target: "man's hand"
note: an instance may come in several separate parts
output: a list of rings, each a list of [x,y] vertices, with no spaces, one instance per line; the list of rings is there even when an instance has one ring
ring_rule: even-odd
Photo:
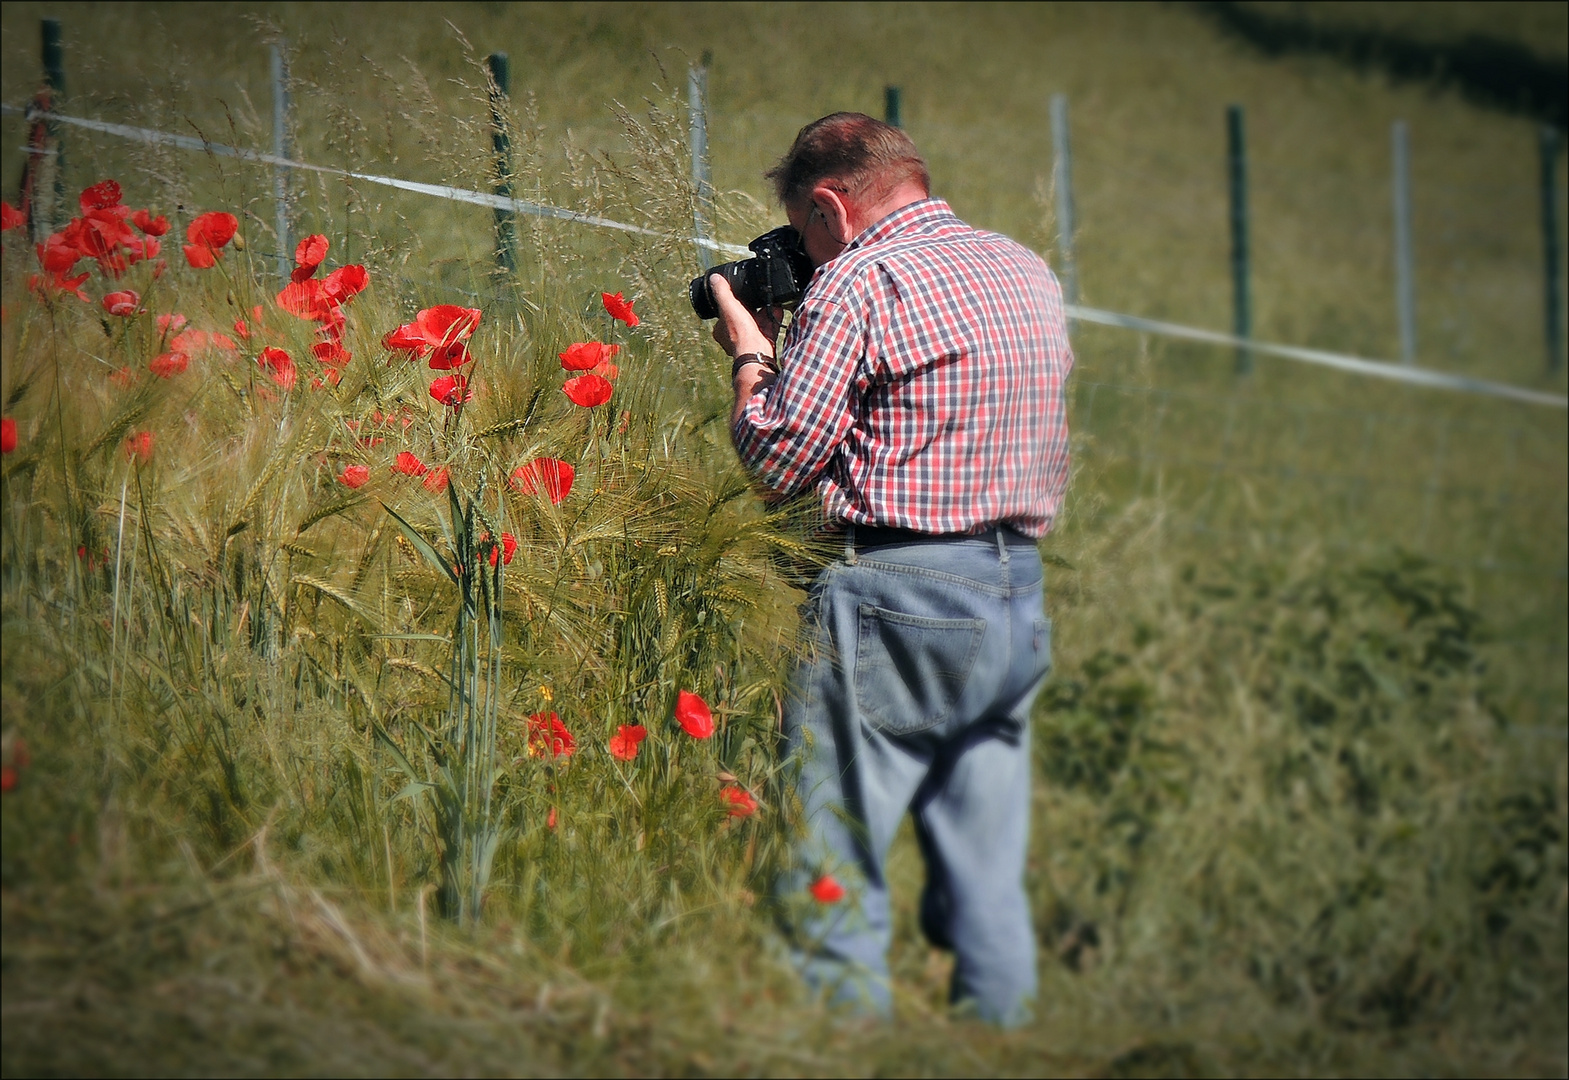
[[[712,337],[730,357],[755,352],[771,358],[775,355],[775,341],[782,318],[782,310],[777,308],[767,312],[751,312],[735,298],[728,283],[722,276],[715,274],[708,278],[719,312]]]

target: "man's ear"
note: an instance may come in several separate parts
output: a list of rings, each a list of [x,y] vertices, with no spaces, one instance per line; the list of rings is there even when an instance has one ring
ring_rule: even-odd
[[[852,211],[844,192],[823,184],[814,188],[811,193],[812,204],[823,217],[828,231],[836,242],[847,245],[853,240],[856,232],[851,221]]]

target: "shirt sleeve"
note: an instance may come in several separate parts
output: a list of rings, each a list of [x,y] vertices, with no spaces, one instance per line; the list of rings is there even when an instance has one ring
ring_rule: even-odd
[[[794,494],[809,485],[832,460],[852,427],[857,382],[866,348],[866,326],[854,307],[841,301],[808,299],[797,309],[780,356],[780,375],[768,388],[751,397],[732,429],[732,438],[741,461],[763,486],[782,496]]]

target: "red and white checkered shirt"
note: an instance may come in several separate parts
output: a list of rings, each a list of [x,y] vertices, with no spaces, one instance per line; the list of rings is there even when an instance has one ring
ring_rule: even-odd
[[[1073,362],[1058,283],[1041,258],[1004,236],[968,227],[941,199],[926,199],[902,208],[870,227],[814,275],[786,333],[776,382],[750,399],[731,433],[740,458],[765,487],[786,496],[816,484],[827,519],[937,533],[975,532],[1002,522],[1033,538],[1046,534],[1058,510],[1069,474],[1064,385]]]

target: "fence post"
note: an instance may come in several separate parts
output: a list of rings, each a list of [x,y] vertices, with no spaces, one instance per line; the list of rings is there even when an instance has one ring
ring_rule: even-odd
[[[31,223],[35,240],[41,240],[51,232],[54,215],[65,205],[65,154],[59,127],[51,120],[44,120],[45,140],[42,145],[30,146],[36,158],[31,163],[34,181],[32,188]],[[47,112],[57,109],[65,96],[62,30],[58,19],[46,18],[41,20],[41,58],[44,74],[43,108]],[[41,175],[51,175],[53,196],[46,213],[39,213],[37,178]],[[52,157],[52,167],[45,173],[46,157]]]
[[[1227,107],[1228,153],[1230,204],[1231,251],[1234,309],[1234,335],[1245,339],[1251,337],[1251,327],[1246,158],[1243,108],[1238,104]],[[1245,346],[1239,346],[1236,355],[1236,370],[1240,375],[1252,370],[1252,352]]]
[[[890,84],[885,86],[885,122],[896,128],[902,128],[902,92],[900,86]]]
[[[1071,304],[1078,303],[1078,284],[1074,251],[1075,211],[1072,186],[1071,153],[1067,94],[1057,93],[1051,97],[1050,104],[1054,156],[1053,165],[1053,183],[1058,231],[1057,239],[1063,273],[1062,282],[1066,301]]]
[[[1414,287],[1408,131],[1404,121],[1394,121],[1391,130],[1393,213],[1394,219],[1394,252],[1397,316],[1399,332],[1401,362],[1409,367],[1416,364],[1416,340]]]
[[[270,58],[273,113],[273,134],[272,153],[279,158],[290,158],[290,151],[287,129],[289,101],[288,94],[288,68],[284,41],[270,45]],[[279,279],[284,280],[290,276],[292,248],[288,206],[288,175],[286,167],[275,164],[273,175],[273,192],[275,204],[275,226],[278,248],[276,257]]]
[[[1539,132],[1542,231],[1544,248],[1545,328],[1548,373],[1555,376],[1563,365],[1564,329],[1562,254],[1559,247],[1556,166],[1561,143],[1557,129],[1551,125],[1542,125]]]
[[[493,147],[496,175],[495,193],[506,199],[512,199],[510,144],[505,110],[510,91],[510,67],[508,53],[495,51],[487,59]],[[516,270],[516,244],[514,220],[511,210],[498,207],[494,210],[497,267],[500,272],[510,274]]]
[[[711,235],[713,191],[709,161],[707,119],[707,83],[708,69],[712,61],[712,52],[704,50],[700,65],[689,68],[689,124],[692,177],[696,195],[694,206],[695,246],[699,265],[704,271],[716,264],[708,241]]]

